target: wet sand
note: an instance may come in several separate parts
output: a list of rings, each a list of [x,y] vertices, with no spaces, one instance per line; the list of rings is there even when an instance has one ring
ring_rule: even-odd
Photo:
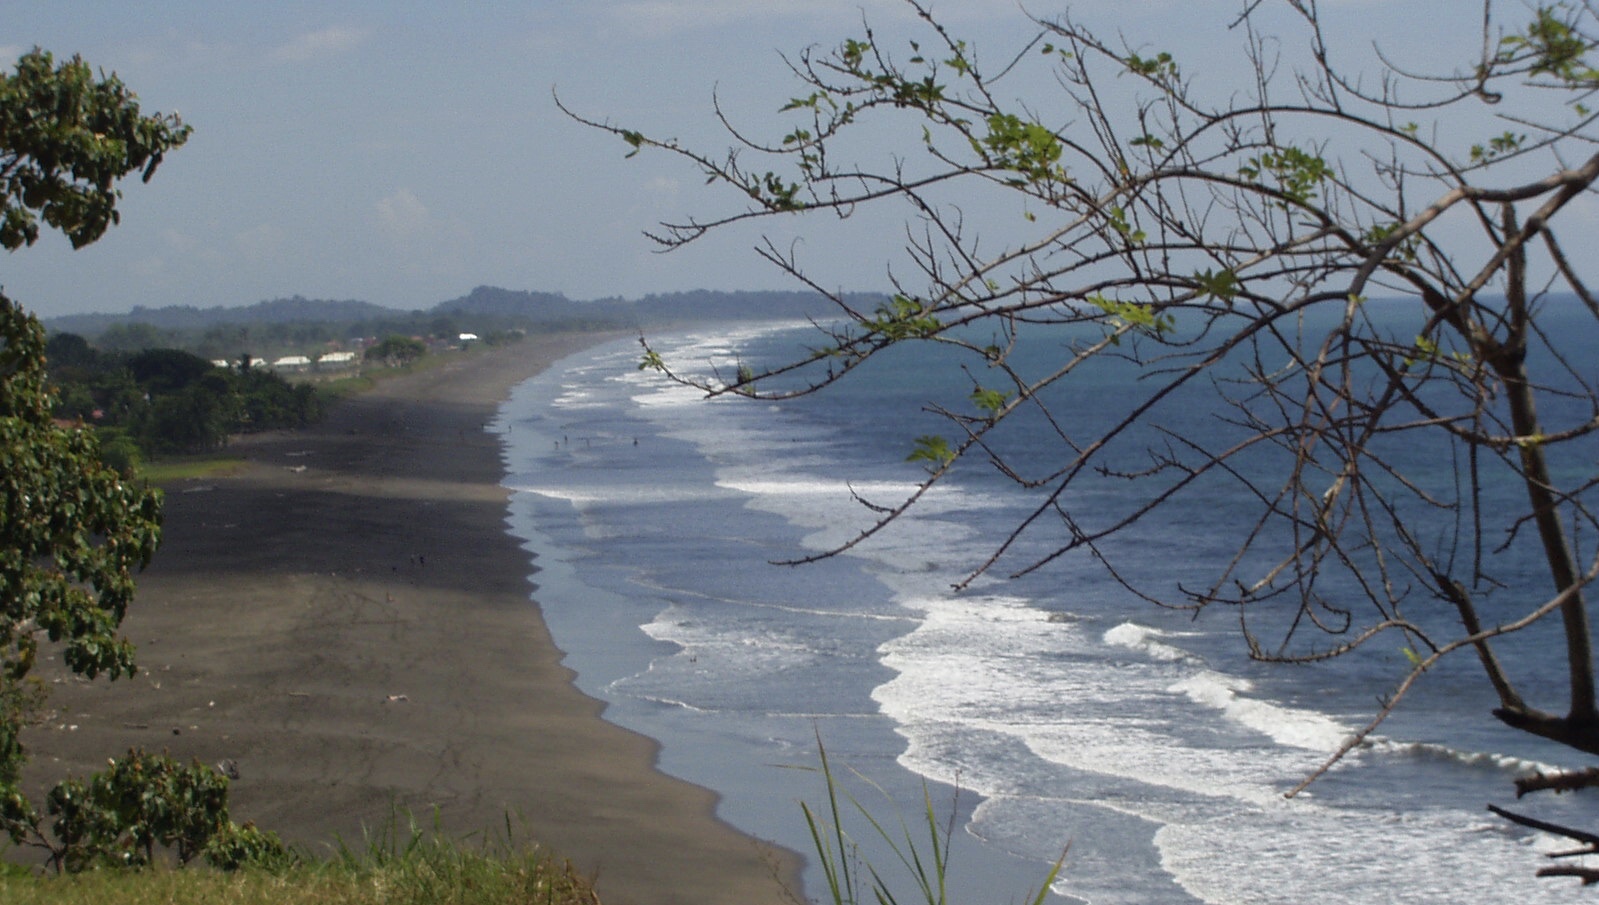
[[[439,367],[390,381],[341,403],[324,422],[306,430],[242,437],[231,450],[248,458],[235,474],[168,486],[163,545],[140,585],[124,629],[139,649],[140,676],[112,684],[55,677],[52,718],[24,738],[34,757],[31,778],[88,772],[133,745],[212,763],[233,760],[232,812],[315,850],[382,824],[396,805],[455,834],[502,831],[508,813],[517,832],[596,876],[603,901],[625,905],[785,902],[798,874],[795,861],[716,820],[713,794],[655,771],[656,744],[601,719],[602,704],[578,692],[530,597],[536,563],[505,531],[506,501],[498,436],[483,431],[511,388],[558,358],[602,339],[596,335],[552,335],[498,350],[475,350]]]

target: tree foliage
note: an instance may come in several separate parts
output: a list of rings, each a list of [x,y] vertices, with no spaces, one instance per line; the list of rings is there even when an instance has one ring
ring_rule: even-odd
[[[412,363],[427,353],[427,347],[423,341],[410,337],[394,334],[367,348],[363,355],[366,360],[381,362],[389,366],[402,366]]]
[[[78,869],[100,863],[147,864],[157,845],[174,847],[181,862],[216,842],[218,864],[254,852],[266,857],[281,849],[274,838],[229,823],[225,806],[226,778],[205,767],[182,768],[168,759],[135,752],[86,781],[66,780],[51,793],[48,811],[57,818],[49,828],[20,790],[20,776],[25,757],[20,734],[43,702],[42,685],[30,676],[42,638],[59,646],[66,667],[85,678],[129,676],[134,668],[134,648],[118,631],[134,593],[134,573],[148,564],[160,540],[160,492],[132,484],[102,461],[94,433],[83,426],[61,427],[51,418],[55,394],[47,379],[44,331],[36,318],[0,294],[0,826],[14,842],[46,847],[59,868]],[[167,151],[182,144],[189,132],[174,116],[142,116],[132,94],[113,76],[96,79],[78,58],[56,68],[49,54],[36,50],[20,58],[15,75],[0,76],[0,245],[13,250],[36,241],[40,221],[64,233],[76,248],[93,241],[117,220],[117,180],[137,169],[148,179]]]
[[[76,334],[56,333],[47,342],[50,377],[58,392],[53,412],[59,418],[89,422],[100,431],[103,459],[114,465],[108,453],[114,450],[125,460],[126,444],[136,443],[135,456],[203,452],[222,448],[232,434],[302,427],[320,417],[324,400],[315,386],[303,383],[292,384],[274,372],[242,365],[239,369],[219,366],[184,350],[164,348],[145,349],[131,355],[97,350]]]
[[[787,247],[765,243],[766,259],[837,304],[816,351],[769,372],[695,377],[647,349],[645,363],[710,392],[783,398],[823,388],[900,343],[936,343],[964,355],[974,409],[940,406],[949,435],[916,437],[910,454],[930,475],[903,499],[870,503],[876,519],[845,550],[890,525],[955,469],[990,467],[1036,497],[1028,515],[987,550],[969,575],[1035,573],[1074,553],[1095,558],[1135,595],[1167,606],[1235,610],[1252,656],[1304,662],[1351,653],[1396,636],[1414,663],[1373,720],[1337,756],[1359,744],[1440,658],[1474,656],[1494,690],[1499,721],[1586,753],[1599,755],[1599,712],[1586,596],[1599,571],[1592,440],[1599,418],[1591,349],[1545,324],[1549,311],[1599,312],[1563,230],[1578,228],[1599,171],[1590,96],[1598,86],[1599,9],[1586,0],[1479,6],[1481,29],[1453,66],[1434,70],[1379,49],[1372,64],[1344,64],[1365,49],[1365,37],[1340,41],[1313,0],[1251,1],[1231,24],[1239,70],[1205,79],[1174,53],[1107,40],[1070,18],[1038,20],[1034,39],[996,61],[981,57],[913,0],[921,32],[910,40],[863,33],[788,61],[802,87],[782,108],[793,124],[771,141],[733,129],[736,148],[717,155],[608,122],[582,120],[621,137],[629,152],[671,153],[747,202],[732,213],[665,224],[654,238],[673,249],[739,223],[897,207],[907,212],[905,256],[891,263],[892,300],[869,308],[850,303]],[[1118,569],[1114,543],[1179,496],[1219,486],[1257,503],[1231,554],[1185,585],[1154,587]],[[1142,369],[1141,393],[1100,419],[1074,417],[1074,378],[1092,362],[1116,358]],[[1557,622],[1568,688],[1523,688],[1524,664],[1499,657],[1501,638]],[[1060,452],[1047,470],[1026,470],[1007,453],[1005,425],[1028,419]],[[1206,391],[1229,440],[1211,446],[1162,420]],[[1066,326],[1078,337],[1042,372],[1024,370],[1018,349]],[[1105,476],[1127,479],[1122,508],[1087,510],[1074,492]],[[1532,581],[1506,566],[1508,547],[1538,549],[1546,576]]]
[[[158,493],[125,481],[119,474],[100,465],[97,445],[90,430],[56,426],[50,415],[51,394],[45,382],[42,328],[14,303],[0,295],[0,500],[5,510],[0,542],[0,598],[6,606],[0,623],[0,669],[10,681],[22,680],[32,666],[39,632],[62,644],[68,667],[91,678],[104,671],[114,677],[132,672],[132,646],[115,634],[133,594],[133,573],[148,563],[159,539],[160,509]]]
[[[133,647],[118,631],[134,592],[134,573],[149,563],[159,541],[160,493],[134,484],[102,463],[94,433],[88,429],[59,427],[50,417],[52,395],[46,383],[43,332],[36,319],[0,295],[0,512],[0,707],[0,823],[17,838],[36,816],[17,787],[23,758],[20,736],[27,714],[27,681],[42,637],[61,645],[64,662],[73,671],[91,678],[106,672],[112,679],[133,673]]]
[[[197,762],[185,767],[170,757],[133,749],[87,780],[68,779],[56,785],[49,793],[47,807],[51,816],[50,863],[58,872],[73,872],[101,867],[144,867],[155,863],[159,852],[167,850],[180,866],[201,858],[213,866],[232,870],[246,864],[289,864],[295,857],[273,833],[231,823],[227,806],[228,777]]]
[[[89,65],[76,56],[58,65],[51,54],[36,48],[19,59],[15,74],[0,77],[0,198],[4,198],[0,224],[0,245],[12,250],[34,243],[40,235],[39,220],[67,236],[75,249],[93,242],[118,221],[116,181],[137,170],[148,182],[168,151],[184,144],[191,131],[174,115],[144,115],[134,94],[114,76],[96,76]]]

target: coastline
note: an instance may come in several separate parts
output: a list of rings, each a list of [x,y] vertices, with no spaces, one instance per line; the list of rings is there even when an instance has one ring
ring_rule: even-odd
[[[53,674],[52,718],[26,735],[35,783],[70,772],[80,775],[133,746],[238,766],[231,811],[313,850],[382,826],[396,807],[451,834],[516,832],[595,876],[602,899],[617,903],[750,903],[789,901],[784,886],[797,894],[798,859],[739,833],[715,817],[716,795],[660,772],[656,742],[602,720],[603,704],[578,692],[529,592],[537,586],[529,555],[508,532],[500,437],[484,430],[514,387],[560,358],[611,338],[603,333],[532,336],[516,346],[471,352],[441,366],[393,379],[340,403],[323,423],[304,430],[243,437],[232,449],[248,458],[236,474],[167,488],[164,543],[140,584],[123,631],[138,646],[140,674],[129,681],[87,683]]]

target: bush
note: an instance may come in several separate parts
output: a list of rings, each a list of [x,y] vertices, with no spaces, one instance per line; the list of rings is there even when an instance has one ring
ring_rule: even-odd
[[[103,429],[99,434],[101,460],[103,464],[125,475],[135,474],[143,463],[143,457],[138,444],[121,429]]]
[[[252,864],[279,866],[293,862],[294,856],[276,836],[247,825],[242,828],[231,823],[227,808],[228,779],[223,774],[196,761],[185,768],[173,758],[132,749],[124,758],[111,760],[108,769],[83,780],[72,778],[57,784],[47,795],[47,811],[54,819],[47,834],[36,814],[28,821],[34,843],[50,850],[49,864],[58,872],[74,872],[101,867],[143,867],[155,863],[158,849],[170,852],[180,866],[202,856],[213,866],[229,870]]]

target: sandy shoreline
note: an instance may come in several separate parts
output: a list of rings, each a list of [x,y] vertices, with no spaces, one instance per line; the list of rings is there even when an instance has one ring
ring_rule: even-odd
[[[529,595],[529,556],[507,532],[499,441],[483,429],[513,386],[599,336],[532,337],[514,348],[476,352],[444,367],[385,383],[340,405],[324,423],[303,431],[250,437],[235,446],[249,461],[236,475],[168,489],[163,546],[143,578],[124,630],[139,648],[140,677],[111,684],[64,680],[55,686],[53,719],[26,735],[38,776],[87,771],[131,746],[239,765],[232,798],[235,819],[249,819],[313,848],[383,822],[394,803],[457,834],[503,827],[508,812],[528,836],[594,874],[604,901],[629,905],[779,902],[798,874],[792,855],[772,851],[715,819],[713,794],[657,772],[655,742],[602,721],[602,705],[577,691]]]

